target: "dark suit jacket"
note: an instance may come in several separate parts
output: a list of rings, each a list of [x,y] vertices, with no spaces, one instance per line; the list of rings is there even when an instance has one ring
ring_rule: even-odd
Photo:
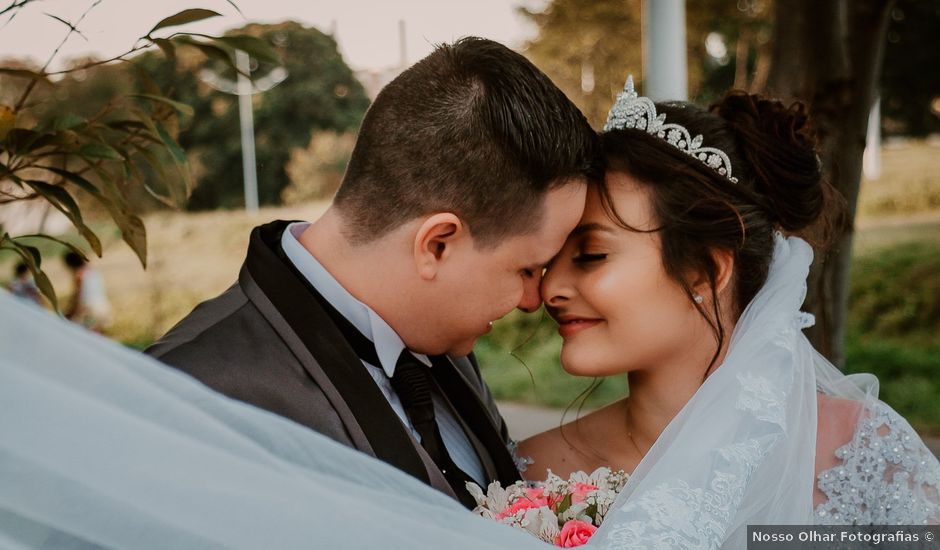
[[[253,229],[246,259],[236,284],[216,298],[203,302],[146,352],[168,364],[186,372],[217,391],[288,418],[341,442],[389,463],[453,497],[454,492],[422,447],[411,437],[306,280],[290,264],[280,247],[281,234],[290,222],[278,221]],[[481,460],[488,478],[507,484],[520,478],[507,449],[508,431],[472,356],[451,360],[439,356],[434,362],[446,361],[445,368],[431,369]]]

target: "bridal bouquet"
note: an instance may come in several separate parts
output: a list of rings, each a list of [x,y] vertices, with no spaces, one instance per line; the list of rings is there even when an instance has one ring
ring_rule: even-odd
[[[490,483],[485,494],[482,488],[474,483],[467,483],[467,488],[479,505],[473,511],[479,515],[528,532],[541,540],[560,547],[569,548],[584,545],[598,528],[629,476],[622,470],[614,472],[602,466],[590,474],[583,472],[574,472],[567,481],[550,472],[546,480],[542,482],[532,482],[520,481],[503,489],[498,482]]]

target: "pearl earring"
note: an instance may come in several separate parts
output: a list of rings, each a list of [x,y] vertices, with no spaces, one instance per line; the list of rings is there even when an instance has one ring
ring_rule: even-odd
[[[698,294],[693,294],[693,299],[695,303],[699,304],[703,303],[704,299],[704,297]]]

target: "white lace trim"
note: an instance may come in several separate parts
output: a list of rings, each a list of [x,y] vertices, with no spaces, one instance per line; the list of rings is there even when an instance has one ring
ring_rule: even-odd
[[[748,373],[742,373],[737,375],[741,388],[735,407],[739,410],[751,412],[758,419],[776,424],[786,430],[785,409],[786,393],[781,389],[776,387],[768,379]]]
[[[940,523],[940,465],[905,420],[886,404],[877,402],[867,410],[860,421],[853,440],[836,451],[835,455],[842,460],[841,464],[820,473],[816,484],[828,500],[815,508],[815,519],[818,524],[901,525],[928,524]]]

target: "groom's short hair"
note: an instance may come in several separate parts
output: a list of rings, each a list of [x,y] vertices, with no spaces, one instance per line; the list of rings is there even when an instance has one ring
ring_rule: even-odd
[[[334,202],[344,219],[344,234],[352,243],[366,243],[417,217],[439,211],[454,212],[466,222],[478,246],[494,245],[499,239],[537,229],[543,196],[549,189],[577,178],[598,178],[598,138],[581,112],[541,71],[521,55],[492,40],[469,37],[441,47],[399,75],[380,92],[364,118],[347,170]]]

